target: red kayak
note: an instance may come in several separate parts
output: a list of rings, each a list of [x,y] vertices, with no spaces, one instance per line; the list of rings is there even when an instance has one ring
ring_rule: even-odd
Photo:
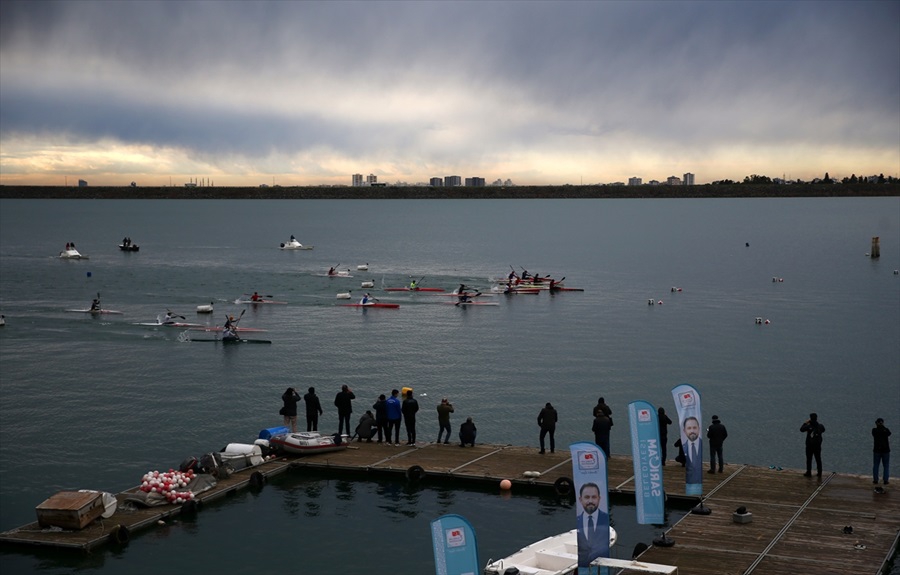
[[[393,292],[404,292],[402,291],[411,292],[444,292],[445,290],[441,288],[427,287],[417,287],[413,288],[405,287],[396,287],[392,288],[384,288],[384,291]]]
[[[257,305],[258,304],[288,304],[284,301],[278,301],[266,299],[253,300],[237,299],[233,303],[238,305],[245,304]]]
[[[352,307],[367,308],[371,307],[380,308],[389,308],[393,309],[401,307],[399,304],[391,303],[370,302],[364,304],[360,303],[340,304],[344,307]]]

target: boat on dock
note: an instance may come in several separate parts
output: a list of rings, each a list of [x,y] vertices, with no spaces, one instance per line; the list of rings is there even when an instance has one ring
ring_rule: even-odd
[[[496,561],[490,560],[483,571],[483,575],[504,575],[508,573],[526,575],[567,575],[577,571],[578,554],[577,539],[577,529],[544,538],[521,549],[507,557]],[[614,528],[610,525],[610,547],[616,544],[617,534]]]
[[[322,435],[317,432],[296,432],[275,435],[268,439],[269,446],[276,451],[294,455],[306,455],[346,450],[349,445],[349,436],[340,434],[328,435]]]

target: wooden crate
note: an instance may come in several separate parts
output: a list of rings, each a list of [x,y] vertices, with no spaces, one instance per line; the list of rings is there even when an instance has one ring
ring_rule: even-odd
[[[101,494],[97,492],[85,492],[63,491],[55,494],[36,507],[37,519],[40,526],[45,527],[53,526],[67,529],[78,530],[83,528],[99,517],[104,511]]]

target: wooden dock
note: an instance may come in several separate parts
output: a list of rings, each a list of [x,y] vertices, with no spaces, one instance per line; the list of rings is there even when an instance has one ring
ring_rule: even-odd
[[[804,477],[799,470],[781,470],[741,465],[727,465],[724,474],[704,474],[703,506],[712,512],[706,515],[688,513],[665,534],[676,543],[670,547],[651,546],[639,558],[647,562],[676,565],[681,575],[783,575],[801,573],[856,573],[879,575],[894,552],[900,536],[900,499],[887,487],[884,494],[875,493],[869,477],[830,473],[820,479]],[[198,495],[201,514],[203,504],[265,480],[292,467],[328,470],[337,473],[396,476],[400,480],[426,483],[435,480],[497,486],[502,479],[510,479],[513,493],[522,488],[564,491],[571,486],[571,464],[567,448],[540,456],[535,448],[481,444],[463,449],[456,444],[421,444],[416,447],[354,442],[348,451],[304,457],[280,458],[221,480],[214,489]],[[181,507],[170,505],[146,509],[125,505],[108,519],[100,520],[80,531],[40,530],[37,522],[0,534],[0,542],[88,549],[98,545],[121,543],[121,526],[130,532],[152,527],[159,521],[183,512]],[[609,492],[633,497],[633,470],[631,457],[613,456],[608,463]],[[682,467],[671,462],[665,467],[664,484],[670,501],[697,502],[698,498],[684,496],[684,476]],[[743,505],[752,515],[750,523],[735,523],[732,512]],[[538,471],[540,477],[525,477],[525,471]],[[116,495],[123,502],[128,491]]]

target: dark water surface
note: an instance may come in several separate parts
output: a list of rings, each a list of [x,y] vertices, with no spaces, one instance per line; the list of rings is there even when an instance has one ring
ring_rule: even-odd
[[[730,430],[724,453],[728,462],[800,468],[803,464],[802,421],[815,410],[825,426],[825,469],[866,475],[871,469],[871,426],[879,415],[896,431],[900,423],[900,275],[900,197],[859,199],[283,201],[0,200],[0,311],[8,320],[0,332],[0,526],[7,530],[33,520],[35,506],[60,489],[90,488],[117,492],[134,485],[147,470],[175,467],[184,457],[218,449],[230,442],[252,443],[259,430],[279,423],[280,394],[289,386],[318,388],[325,410],[322,429],[337,430],[332,397],[346,383],[358,394],[354,418],[392,387],[413,386],[420,398],[419,437],[431,441],[437,433],[434,407],[443,395],[455,403],[454,426],[474,416],[482,442],[537,445],[536,413],[549,400],[560,410],[559,445],[590,438],[591,408],[601,394],[614,409],[612,453],[629,454],[626,405],[639,398],[674,412],[670,390],[689,382],[701,391],[705,425],[715,412]],[[564,502],[518,493],[504,500],[496,492],[290,475],[255,494],[242,494],[188,521],[136,537],[124,551],[104,550],[88,556],[3,549],[0,561],[18,572],[151,572],[174,565],[203,569],[209,556],[229,548],[218,569],[235,573],[302,565],[316,571],[418,573],[433,572],[428,522],[443,513],[464,514],[477,529],[482,562],[569,527],[573,510]],[[488,288],[488,278],[507,274],[511,266],[561,278],[584,292],[494,298],[499,305],[458,309],[439,296],[380,292],[424,276],[423,285],[452,289],[461,282]],[[272,346],[223,346],[179,341],[180,329],[137,327],[169,309],[192,321],[221,323],[225,314],[243,311],[232,300],[255,290],[289,304],[247,308],[240,325],[264,328]],[[633,507],[613,505],[624,557],[653,531],[634,524]],[[374,296],[401,304],[399,310],[340,308],[339,291],[361,295],[363,280],[375,281]],[[105,307],[126,313],[96,318],[64,310],[86,307],[99,291]],[[71,240],[89,261],[61,261],[54,256]],[[271,549],[295,544],[305,551],[300,557],[274,558]],[[292,235],[315,250],[290,252],[276,249]],[[142,247],[139,253],[121,253],[116,246],[126,234]],[[353,270],[351,279],[318,277],[331,266]],[[867,258],[872,236],[881,236],[881,259]],[[392,556],[390,569],[370,571],[387,548]],[[194,314],[197,305],[214,301],[214,318]],[[333,549],[335,541],[356,542],[353,553]]]

